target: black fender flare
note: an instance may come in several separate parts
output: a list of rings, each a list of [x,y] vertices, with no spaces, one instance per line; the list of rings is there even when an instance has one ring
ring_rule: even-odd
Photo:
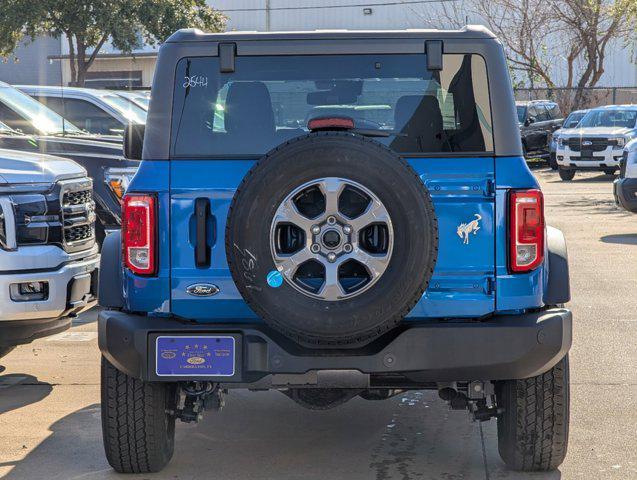
[[[125,305],[123,293],[122,251],[121,242],[121,230],[116,230],[106,236],[102,245],[99,278],[98,304],[102,307],[112,309],[122,309]]]
[[[546,305],[560,305],[570,301],[570,280],[569,273],[568,256],[565,238],[561,230],[547,225],[546,236],[547,247],[548,279],[543,300]]]

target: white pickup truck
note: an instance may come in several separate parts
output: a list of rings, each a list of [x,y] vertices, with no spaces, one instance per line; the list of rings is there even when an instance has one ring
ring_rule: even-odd
[[[30,342],[34,339],[63,331],[70,326],[72,317],[96,303],[99,256],[95,238],[95,204],[92,197],[92,180],[88,178],[84,169],[73,161],[57,157],[0,149],[0,357],[9,352],[14,346]]]
[[[557,145],[556,157],[560,178],[564,180],[572,180],[577,170],[587,170],[602,171],[607,174],[613,174],[619,169],[624,147],[628,142],[637,136],[637,105],[612,105],[592,109],[583,117],[577,127],[560,134]]]

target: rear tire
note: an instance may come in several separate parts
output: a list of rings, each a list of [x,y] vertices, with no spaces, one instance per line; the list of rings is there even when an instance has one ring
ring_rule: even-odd
[[[550,471],[556,469],[564,460],[567,450],[569,430],[569,364],[567,355],[550,370],[543,374],[527,379],[501,382],[496,388],[498,406],[505,410],[498,418],[498,445],[500,456],[509,468],[520,471]]]
[[[574,177],[576,172],[574,169],[569,169],[559,168],[558,171],[561,180],[565,181],[569,181],[573,180]]]
[[[166,411],[174,408],[174,388],[169,384],[145,382],[127,375],[116,369],[109,361],[102,357],[101,374],[101,402],[103,438],[106,456],[110,465],[119,473],[147,473],[158,472],[166,466],[173,455],[174,447],[175,417]]]

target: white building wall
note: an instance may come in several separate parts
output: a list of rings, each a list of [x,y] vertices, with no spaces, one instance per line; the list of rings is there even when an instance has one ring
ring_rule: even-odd
[[[426,7],[390,1],[391,5],[383,5],[383,0],[223,0],[209,0],[208,3],[215,8],[225,12],[229,18],[228,30],[248,30],[267,31],[266,3],[270,5],[269,22],[269,30],[287,31],[325,29],[393,29],[416,28],[439,28],[441,25],[434,25],[427,18],[432,12],[439,11],[440,6],[438,2],[427,3]],[[365,13],[370,8],[372,13]]]
[[[394,29],[417,28],[451,28],[440,14],[442,2],[429,2],[421,4],[408,4],[393,0],[209,0],[208,3],[215,8],[225,12],[229,18],[227,30],[247,30],[266,31],[269,22],[269,30],[287,31],[325,29]],[[637,64],[636,59],[637,43],[631,46],[622,41],[616,41],[608,48],[605,72],[598,86],[614,86],[637,87]],[[468,17],[466,22],[480,24],[485,23],[480,19]],[[558,62],[556,66],[558,74],[566,69]],[[266,3],[270,5],[269,20],[266,11]],[[367,8],[371,9],[371,14],[364,13]],[[317,6],[324,8],[306,8]],[[389,2],[392,5],[381,5]]]

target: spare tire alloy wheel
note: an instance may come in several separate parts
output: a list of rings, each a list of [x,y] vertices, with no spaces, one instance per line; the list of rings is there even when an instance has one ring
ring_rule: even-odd
[[[245,301],[266,323],[302,345],[317,348],[358,347],[368,343],[398,325],[423,295],[433,274],[438,248],[438,227],[431,198],[424,184],[411,167],[398,155],[374,140],[343,132],[317,132],[288,141],[267,154],[250,170],[237,190],[229,211],[226,229],[226,255],[234,282]]]
[[[287,282],[303,294],[328,301],[339,301],[363,293],[378,281],[387,268],[391,256],[394,236],[390,217],[385,207],[375,194],[361,184],[348,179],[329,177],[307,182],[290,193],[278,208],[271,226],[271,250],[276,267]]]

